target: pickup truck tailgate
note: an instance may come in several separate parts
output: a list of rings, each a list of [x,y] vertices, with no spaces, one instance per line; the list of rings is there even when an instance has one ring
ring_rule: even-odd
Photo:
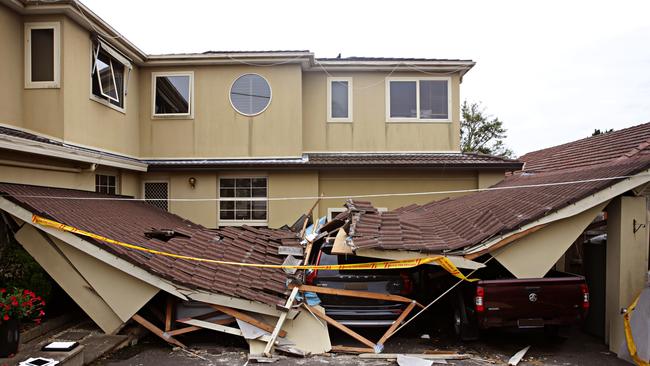
[[[476,307],[480,328],[511,326],[522,328],[542,327],[546,325],[567,325],[581,321],[584,317],[588,308],[588,295],[584,278],[579,276],[569,276],[556,278],[492,280],[479,281],[477,285],[477,295],[482,291],[482,312]]]

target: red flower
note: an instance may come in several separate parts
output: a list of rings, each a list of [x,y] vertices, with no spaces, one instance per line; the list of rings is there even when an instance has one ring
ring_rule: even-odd
[[[9,319],[9,315],[7,314],[5,314],[3,318],[4,321],[8,321]]]
[[[41,301],[40,305],[43,306],[47,305],[46,304],[45,301]]]
[[[34,322],[37,324],[40,324],[41,323],[41,319],[39,318],[35,319],[34,318]]]
[[[19,305],[18,301],[14,299],[11,303],[12,306],[17,306]]]
[[[0,288],[0,294],[2,294],[6,293],[6,289],[4,288]]]
[[[41,317],[45,315],[45,312],[42,310],[39,311],[39,316],[41,316]]]

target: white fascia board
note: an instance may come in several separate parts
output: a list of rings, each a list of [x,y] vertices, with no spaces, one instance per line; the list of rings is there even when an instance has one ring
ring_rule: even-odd
[[[229,307],[241,310],[253,312],[272,316],[279,317],[282,312],[274,307],[270,305],[259,302],[214,293],[210,293],[200,290],[180,289],[180,292],[190,299],[204,303],[213,304]],[[288,312],[288,318],[291,319],[295,318],[299,312],[293,309]]]
[[[439,255],[433,254],[429,254],[418,252],[392,250],[370,249],[357,249],[354,254],[358,256],[390,260],[400,260],[424,258],[434,257]],[[474,270],[485,267],[485,264],[467,259],[461,256],[451,255],[443,255],[448,259],[458,268]],[[428,263],[430,265],[441,265],[435,261]]]
[[[6,135],[0,135],[0,148],[17,151],[66,159],[89,163],[102,165],[143,172],[147,172],[147,164],[137,162],[133,162],[102,154],[79,150],[70,147],[54,145],[20,138]]]
[[[459,253],[464,255],[476,253],[488,249],[492,246],[509,237],[537,226],[544,225],[576,215],[587,210],[612,199],[617,196],[650,182],[650,168],[638,173],[634,176],[619,182],[568,206],[560,209],[533,222],[527,224],[516,230],[489,240],[485,243],[479,244]]]
[[[151,274],[143,269],[104,250],[71,233],[55,229],[50,227],[38,225],[32,222],[32,213],[16,204],[4,198],[0,198],[0,209],[5,211],[32,226],[56,238],[61,240],[75,248],[111,266],[162,290],[184,300],[188,298],[180,291],[182,288],[166,280]]]

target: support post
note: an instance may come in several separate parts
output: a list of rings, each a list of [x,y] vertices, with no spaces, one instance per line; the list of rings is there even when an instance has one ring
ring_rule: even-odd
[[[292,290],[290,295],[285,304],[286,311],[282,312],[267,344],[264,350],[264,355],[267,357],[271,357],[271,350],[274,345],[277,338],[286,319],[288,312],[288,310],[292,305],[298,293],[298,287],[294,287]]]
[[[393,333],[402,323],[414,308],[417,303],[413,300],[394,322],[389,328],[386,332],[377,343],[383,347],[383,345],[393,334]]]
[[[349,335],[358,341],[371,348],[374,350],[375,348],[375,344],[359,334],[355,332],[346,326],[340,323],[328,316],[324,313],[304,303],[302,304],[311,311],[315,315],[329,324],[337,328],[345,333]]]

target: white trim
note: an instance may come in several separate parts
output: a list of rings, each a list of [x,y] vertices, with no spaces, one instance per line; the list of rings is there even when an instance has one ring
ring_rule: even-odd
[[[180,71],[176,72],[151,72],[151,119],[194,119],[194,71]],[[188,105],[189,111],[187,113],[156,114],[155,109],[156,85],[157,77],[163,77],[166,76],[189,76],[189,98]]]
[[[72,160],[132,170],[146,172],[147,170],[147,164],[136,162],[126,162],[122,159],[91,152],[75,150],[73,147],[59,146],[6,135],[0,135],[0,148],[10,149],[11,150],[67,159]]]
[[[24,87],[27,89],[50,88],[60,88],[61,60],[60,22],[31,22],[24,24],[24,76],[25,74]],[[30,45],[31,41],[31,31],[34,29],[53,29],[53,81],[32,81],[31,68],[31,49]]]
[[[126,115],[127,101],[127,94],[126,89],[130,76],[130,70],[127,74],[127,67],[123,64],[123,78],[122,95],[121,97],[123,101],[122,107],[114,105],[108,100],[94,94],[93,91],[92,79],[95,72],[94,68],[95,58],[95,52],[92,39],[90,39],[90,62],[91,72],[89,80],[89,99],[103,105],[113,109],[118,112]],[[102,89],[101,82],[98,81],[100,85],[100,93],[103,94]],[[99,41],[97,43],[99,48]],[[117,87],[115,84],[116,89],[117,91]],[[113,98],[110,99],[114,100]]]
[[[230,85],[230,87],[228,90],[229,101],[233,109],[239,114],[248,117],[252,117],[257,116],[263,113],[268,109],[272,102],[273,96],[273,91],[270,82],[263,76],[257,73],[244,73],[235,78]],[[246,75],[256,75],[260,77],[265,80],[265,81],[269,87],[269,93],[270,93],[268,102],[266,106],[260,112],[253,114],[247,114],[243,113],[236,108],[233,103],[231,96],[232,92],[232,88],[237,80]]]
[[[353,77],[327,77],[327,122],[332,123],[338,122],[349,123],[353,122]],[[333,82],[347,82],[348,90],[348,117],[332,117],[332,94],[331,96],[332,90],[331,86]]]
[[[119,172],[108,172],[104,170],[97,170],[94,172],[95,178],[95,192],[97,192],[97,178],[98,176],[113,177],[115,178],[115,195],[119,195],[121,186],[120,181],[120,177]],[[104,187],[111,187],[108,185],[104,185],[106,186],[101,186]]]
[[[459,251],[465,255],[475,253],[487,249],[501,241],[511,236],[530,229],[537,226],[547,224],[576,215],[614,198],[615,197],[646,183],[650,182],[650,169],[638,173],[634,176],[623,180],[611,186],[605,188],[583,199],[523,226],[517,230],[512,231],[508,233],[491,239],[486,242],[476,245],[468,249]]]
[[[451,116],[452,112],[452,77],[386,77],[385,82],[385,95],[386,123],[392,123],[396,122],[399,123],[448,123],[452,122]],[[443,80],[447,81],[447,103],[448,109],[447,114],[447,118],[425,119],[420,118],[420,80]],[[401,117],[391,118],[390,103],[390,83],[393,81],[408,81],[415,82],[416,86],[416,117],[411,118]]]
[[[229,173],[228,175],[219,175],[217,182],[217,198],[220,198],[217,202],[217,222],[218,226],[239,226],[243,225],[256,226],[267,226],[269,221],[269,179],[268,175],[234,175],[237,173]],[[235,219],[229,220],[221,219],[220,214],[221,209],[220,206],[220,202],[229,201],[233,202],[240,201],[244,201],[248,202],[255,201],[261,201],[266,202],[266,220],[239,220]],[[221,200],[221,179],[258,179],[262,178],[266,180],[266,190],[267,194],[266,197],[224,197],[224,200]],[[236,211],[233,208],[233,213]],[[251,207],[251,213],[253,210]]]

